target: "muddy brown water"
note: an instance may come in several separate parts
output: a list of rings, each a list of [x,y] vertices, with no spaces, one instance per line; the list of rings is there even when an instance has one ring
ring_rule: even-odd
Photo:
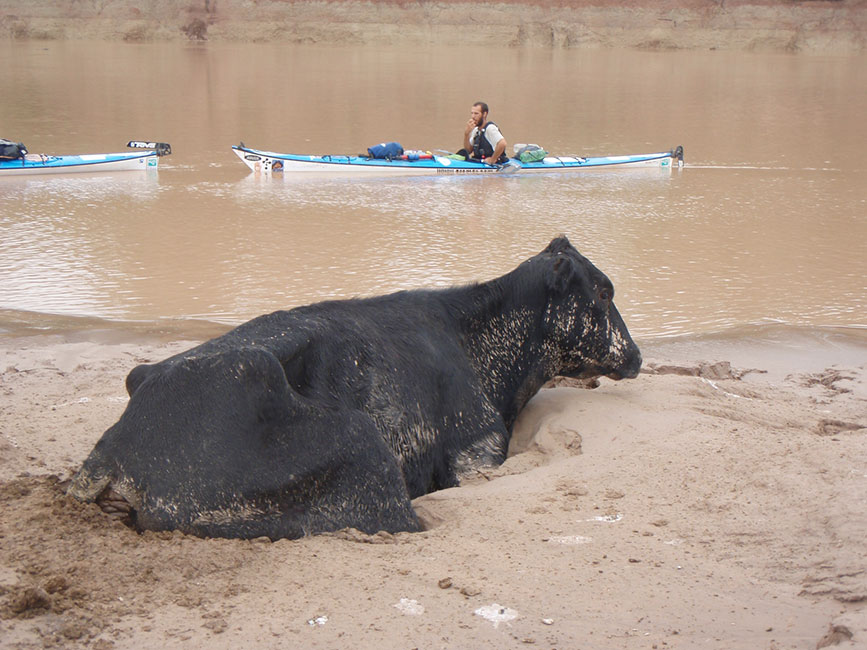
[[[704,52],[564,51],[468,48],[52,42],[0,42],[0,137],[24,141],[32,153],[120,152],[129,139],[165,140],[175,149],[157,172],[0,179],[0,330],[45,321],[45,314],[111,321],[237,323],[264,312],[320,300],[489,279],[511,269],[563,233],[616,283],[616,302],[633,334],[641,339],[726,332],[764,324],[811,328],[864,326],[867,267],[867,120],[867,59],[863,57]],[[232,143],[294,153],[357,153],[378,142],[395,139],[408,148],[456,150],[473,100],[485,100],[509,142],[536,142],[555,154],[596,155],[656,152],[684,145],[687,165],[682,169],[601,171],[573,174],[377,179],[255,177],[230,151]]]

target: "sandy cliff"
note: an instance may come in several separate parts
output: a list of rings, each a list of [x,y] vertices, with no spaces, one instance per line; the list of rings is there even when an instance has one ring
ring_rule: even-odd
[[[534,47],[579,48],[621,47],[655,49],[725,49],[856,54],[867,50],[867,0],[638,0],[634,2],[607,0],[524,0],[508,2],[467,2],[463,0],[409,1],[209,0],[0,0],[0,39],[84,39],[146,41],[193,40],[351,44],[387,43],[391,44],[464,43]]]

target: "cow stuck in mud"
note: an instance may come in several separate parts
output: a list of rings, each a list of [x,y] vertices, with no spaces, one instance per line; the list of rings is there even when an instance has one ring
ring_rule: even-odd
[[[504,462],[515,418],[531,397],[553,376],[631,378],[638,375],[642,358],[613,302],[613,288],[610,280],[562,237],[506,275],[487,282],[439,290],[411,290],[373,298],[324,302],[258,317],[217,338],[155,364],[135,367],[126,380],[130,400],[119,421],[105,432],[69,486],[69,494],[123,513],[138,530],[177,530],[205,537],[290,538],[351,527],[370,533],[420,530],[410,499],[432,491],[459,485],[461,477]]]

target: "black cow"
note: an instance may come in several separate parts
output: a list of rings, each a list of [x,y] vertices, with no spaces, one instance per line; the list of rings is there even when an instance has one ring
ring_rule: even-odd
[[[126,379],[130,401],[120,420],[104,434],[70,485],[69,493],[82,500],[121,504],[138,530],[178,530],[202,536],[290,538],[352,526],[363,531],[416,531],[420,527],[409,500],[432,491],[458,485],[463,476],[504,462],[513,423],[526,402],[555,374],[581,378],[604,375],[615,379],[637,377],[642,359],[614,305],[612,283],[564,238],[557,238],[543,251],[502,277],[483,283],[440,290],[413,290],[374,298],[324,302],[258,317],[217,338],[161,362],[134,368]]]

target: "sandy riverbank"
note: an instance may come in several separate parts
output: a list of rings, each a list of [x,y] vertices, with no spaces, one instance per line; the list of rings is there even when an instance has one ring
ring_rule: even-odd
[[[594,391],[564,386],[543,390],[524,412],[514,440],[515,453],[500,470],[469,485],[419,498],[415,503],[430,528],[419,534],[365,536],[351,532],[292,541],[205,540],[172,534],[136,534],[97,510],[65,498],[60,487],[125,407],[123,377],[138,362],[158,360],[192,345],[189,341],[129,338],[116,332],[4,336],[0,343],[0,643],[5,648],[351,648],[695,648],[760,649],[867,648],[867,341],[862,331],[773,334],[749,340],[679,341],[644,346],[647,368],[636,381],[603,381]]]
[[[472,43],[482,46],[569,48],[711,49],[849,54],[867,51],[867,0],[639,0],[635,3],[610,0],[530,0],[492,3],[445,0],[430,2],[385,1],[189,0],[177,3],[160,0],[104,0],[86,3],[75,0],[0,0],[0,38],[50,40],[118,40],[137,42],[192,40],[373,45],[461,44]]]

